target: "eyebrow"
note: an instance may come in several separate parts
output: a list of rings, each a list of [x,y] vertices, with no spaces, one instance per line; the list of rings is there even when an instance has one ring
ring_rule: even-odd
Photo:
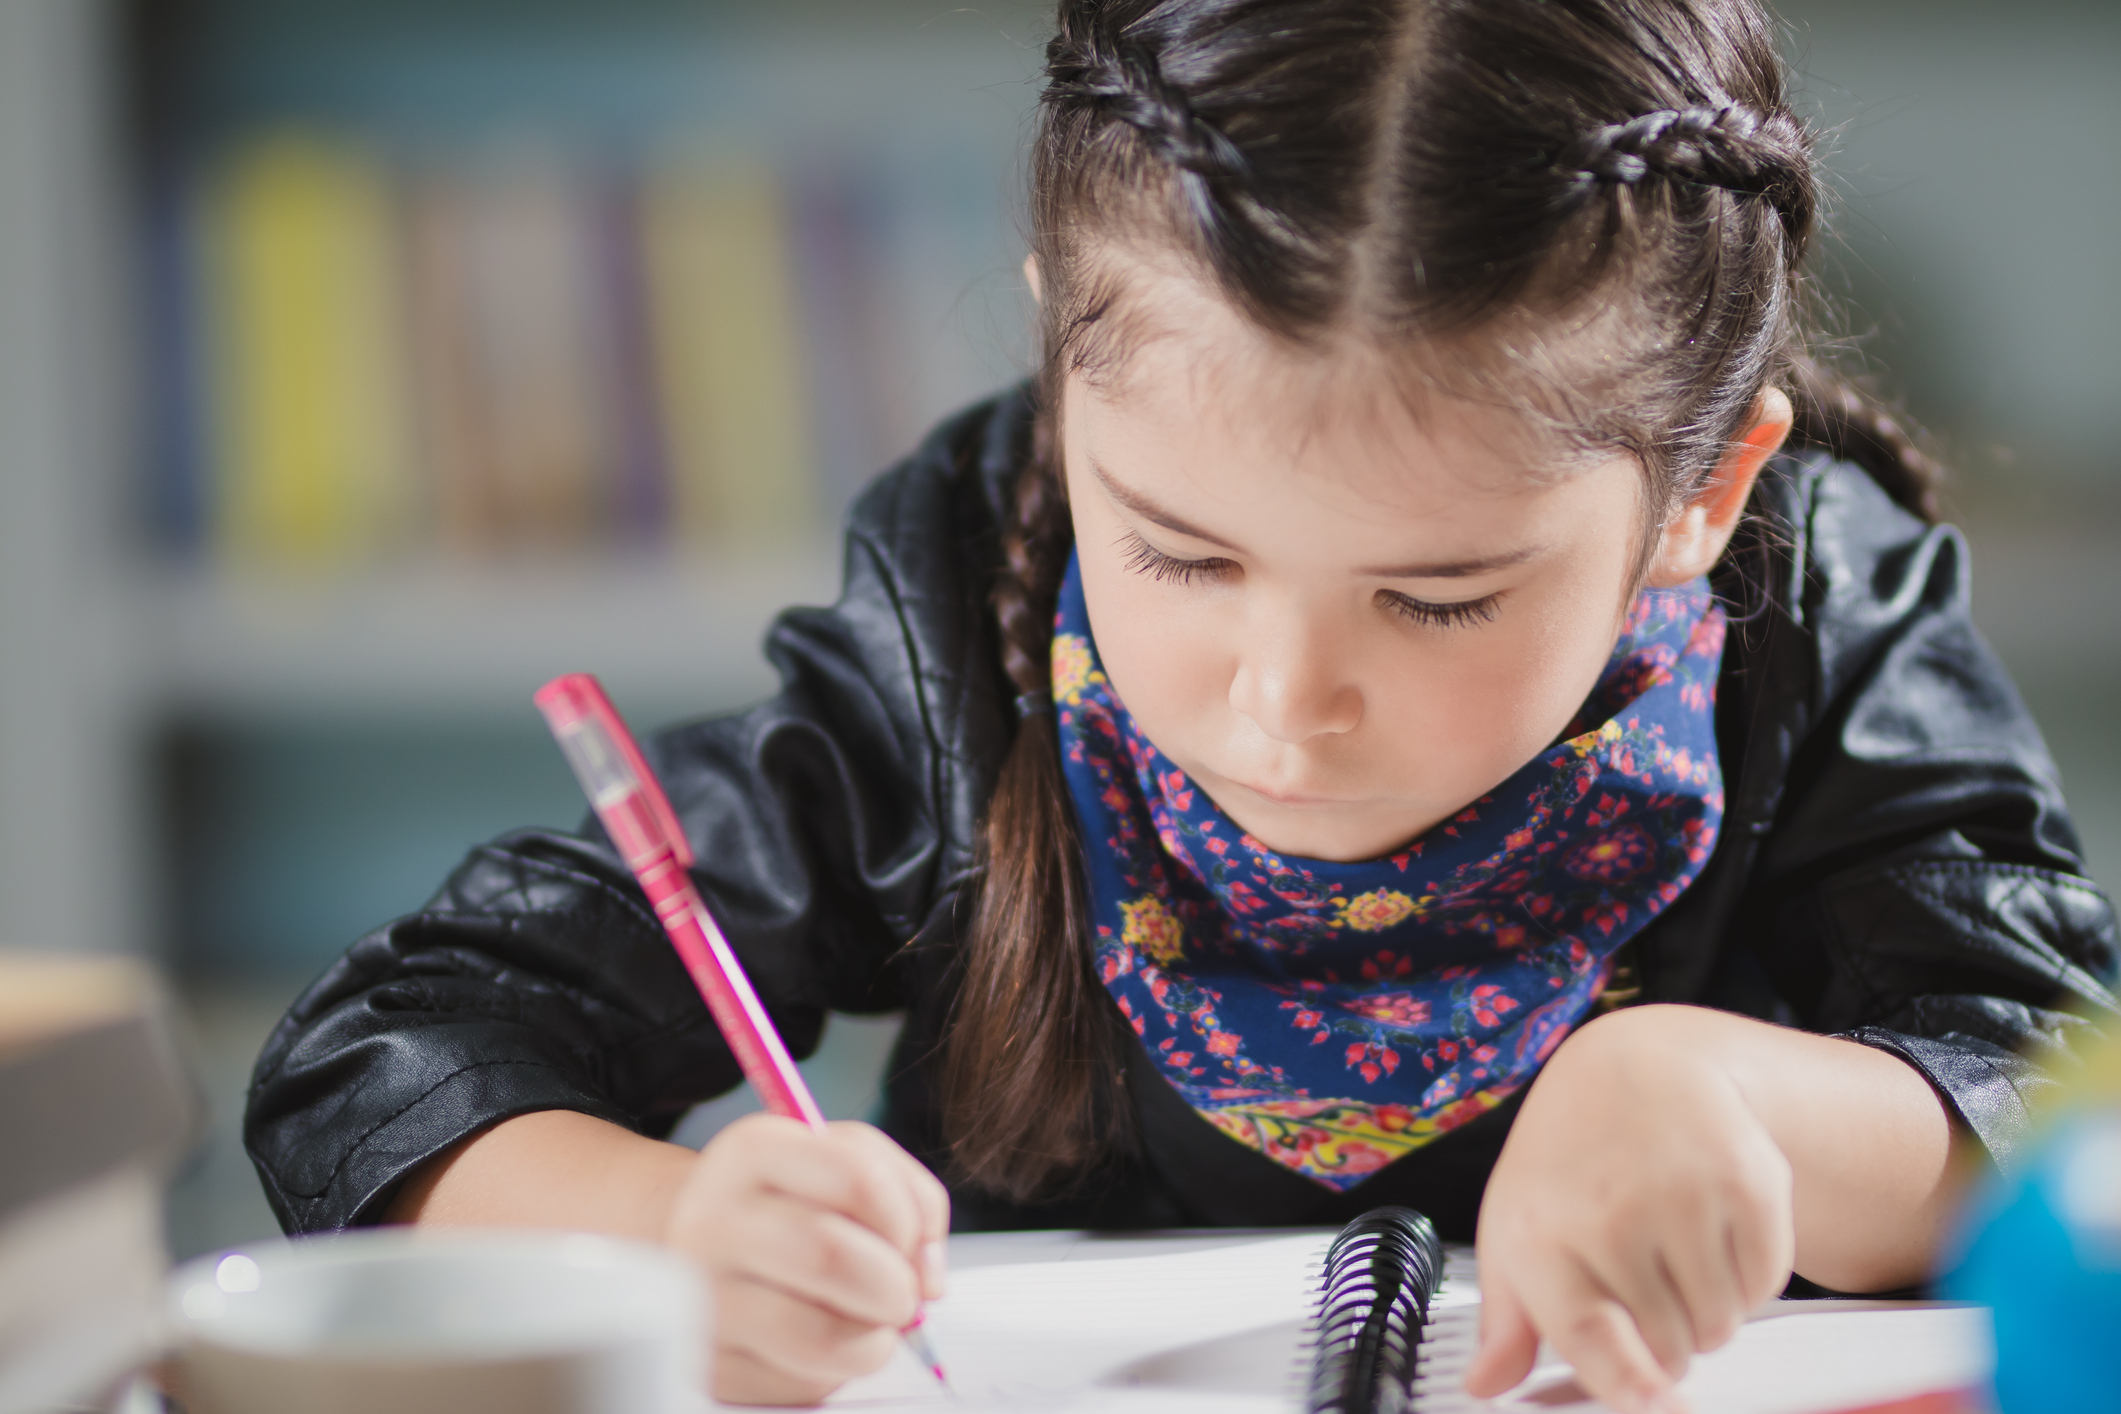
[[[1118,482],[1092,457],[1088,462],[1093,474],[1106,491],[1120,504],[1145,519],[1168,530],[1241,554],[1239,547],[1197,527],[1159,506],[1148,498]]]
[[[1467,578],[1526,562],[1543,552],[1544,546],[1532,545],[1489,556],[1456,561],[1365,567],[1354,572],[1361,577],[1396,579],[1444,579]],[[1097,481],[1118,503],[1156,525],[1176,533],[1241,554],[1240,547],[1199,528],[1117,481],[1093,457],[1088,464]]]
[[[1459,561],[1362,568],[1355,573],[1363,577],[1425,579],[1446,579],[1470,577],[1526,562],[1542,552],[1543,546],[1528,546],[1495,555]]]

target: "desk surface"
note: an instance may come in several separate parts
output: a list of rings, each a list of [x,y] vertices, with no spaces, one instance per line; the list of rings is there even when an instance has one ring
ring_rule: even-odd
[[[1318,1267],[1330,1230],[1124,1235],[1053,1232],[966,1235],[951,1239],[951,1294],[931,1308],[929,1328],[953,1377],[956,1397],[942,1395],[908,1357],[839,1391],[827,1407],[870,1410],[1030,1410],[1287,1411],[1298,1407],[1308,1363],[1307,1336]],[[1683,1385],[1700,1414],[1823,1414],[1973,1384],[1984,1378],[1991,1359],[1987,1311],[1944,1303],[1819,1301],[1772,1303],[1723,1349],[1698,1359]],[[1455,1249],[1431,1342],[1440,1362],[1420,1391],[1424,1411],[1567,1410],[1587,1414],[1605,1407],[1583,1398],[1566,1365],[1546,1359],[1521,1389],[1494,1403],[1467,1399],[1448,1370],[1452,1350],[1468,1347],[1478,1316],[1477,1270],[1468,1251]]]

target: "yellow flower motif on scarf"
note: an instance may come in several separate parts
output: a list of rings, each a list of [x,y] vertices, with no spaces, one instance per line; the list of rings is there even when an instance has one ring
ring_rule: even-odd
[[[1350,899],[1333,900],[1338,915],[1335,920],[1336,925],[1365,932],[1382,930],[1396,925],[1420,912],[1427,899],[1419,903],[1405,894],[1394,890],[1375,890]]]
[[[1124,919],[1122,939],[1124,944],[1148,956],[1156,962],[1168,965],[1183,956],[1183,930],[1179,920],[1168,911],[1157,897],[1149,896],[1130,902],[1121,902],[1120,907]]]
[[[1057,632],[1052,641],[1050,665],[1054,699],[1072,705],[1079,705],[1081,692],[1091,684],[1105,681],[1104,675],[1091,667],[1094,660],[1088,641],[1082,636]]]
[[[1589,757],[1602,747],[1610,747],[1623,739],[1625,733],[1618,720],[1607,720],[1603,724],[1567,741],[1564,745],[1579,758]]]

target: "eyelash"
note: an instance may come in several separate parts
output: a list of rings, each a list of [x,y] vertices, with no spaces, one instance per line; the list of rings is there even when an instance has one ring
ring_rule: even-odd
[[[1450,629],[1491,622],[1496,616],[1500,595],[1494,594],[1475,600],[1441,604],[1418,600],[1384,589],[1378,597],[1389,607],[1411,621],[1430,627]]]
[[[1183,584],[1223,578],[1235,568],[1232,562],[1218,558],[1189,560],[1173,557],[1155,549],[1138,535],[1129,531],[1123,546],[1129,569],[1159,581]],[[1491,622],[1495,617],[1500,597],[1498,593],[1475,600],[1441,604],[1418,600],[1391,590],[1380,590],[1378,600],[1406,619],[1427,627],[1450,629]]]
[[[1160,581],[1191,584],[1204,579],[1220,579],[1236,567],[1232,562],[1218,558],[1195,560],[1180,559],[1160,552],[1136,534],[1128,532],[1124,544],[1129,569]]]

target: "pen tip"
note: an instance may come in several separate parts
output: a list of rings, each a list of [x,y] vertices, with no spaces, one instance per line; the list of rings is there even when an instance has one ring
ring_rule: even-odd
[[[922,1365],[947,1389],[951,1388],[943,1366],[932,1344],[921,1327],[921,1322],[918,1318],[915,1323],[902,1331],[902,1337]]]

